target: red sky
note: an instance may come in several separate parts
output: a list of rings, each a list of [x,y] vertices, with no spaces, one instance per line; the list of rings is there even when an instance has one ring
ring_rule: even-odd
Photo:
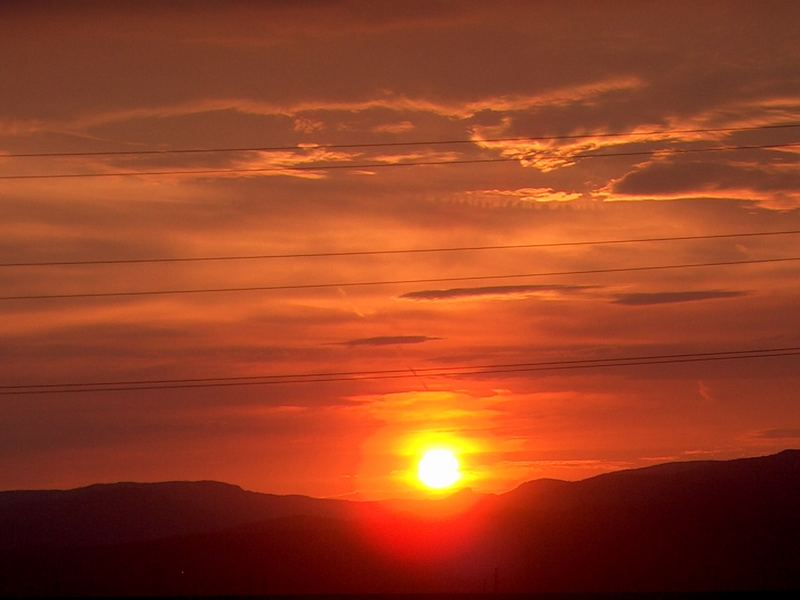
[[[6,2],[0,6],[0,175],[257,168],[510,158],[507,162],[407,167],[188,175],[0,180],[0,255],[2,263],[296,253],[547,243],[800,229],[799,147],[582,159],[575,154],[800,142],[800,128],[633,135],[651,131],[753,127],[800,121],[798,7],[795,2],[73,2]],[[217,479],[261,491],[361,498],[400,496],[410,492],[404,477],[418,448],[428,439],[448,440],[461,449],[468,486],[495,493],[540,476],[575,479],[614,469],[695,458],[726,458],[767,453],[800,444],[797,355],[777,358],[599,369],[259,386],[1,396],[0,489],[45,488],[124,480]],[[169,379],[484,365],[800,346],[797,262],[710,268],[472,281],[186,295],[0,301],[0,380],[3,385]],[[576,247],[216,262],[0,268],[1,296],[444,278],[800,256],[799,236],[777,236]],[[401,142],[470,139],[466,144],[130,156],[11,158],[6,154]],[[631,135],[487,143],[494,138],[614,133]]]

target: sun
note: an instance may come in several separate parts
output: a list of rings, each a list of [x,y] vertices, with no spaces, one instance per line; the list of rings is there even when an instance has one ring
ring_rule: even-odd
[[[425,486],[434,490],[442,490],[451,487],[461,479],[460,465],[458,459],[452,451],[447,449],[438,448],[427,450],[423,455],[418,464],[417,472],[417,476],[420,482]]]

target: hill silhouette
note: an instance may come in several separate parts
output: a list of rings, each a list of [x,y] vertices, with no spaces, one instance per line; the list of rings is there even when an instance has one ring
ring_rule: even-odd
[[[101,484],[65,491],[18,491],[0,492],[0,548],[40,545],[76,545],[80,546],[150,540],[174,535],[217,531],[268,519],[294,515],[339,516],[346,512],[347,502],[292,495],[282,496],[246,491],[237,486],[213,481],[191,482],[131,483]]]
[[[367,503],[260,494],[217,482],[128,483],[96,486],[66,491],[0,492],[0,593],[7,595],[175,595],[212,595],[306,593],[532,592],[660,592],[792,590],[800,586],[800,450],[788,450],[772,456],[736,460],[675,463],[605,474],[578,482],[543,480],[529,482],[505,494],[484,496],[467,492],[431,502]]]

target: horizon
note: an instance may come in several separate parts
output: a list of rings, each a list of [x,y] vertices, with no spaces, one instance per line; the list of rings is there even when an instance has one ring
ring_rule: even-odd
[[[555,481],[563,483],[579,483],[611,474],[643,470],[677,464],[700,463],[725,463],[775,457],[786,453],[800,453],[800,448],[785,448],[777,452],[765,455],[746,456],[730,459],[699,459],[658,463],[649,465],[603,472],[580,479],[570,480],[545,477],[524,481],[512,488],[498,492],[481,492],[466,486],[461,487],[457,485],[443,490],[436,494],[428,494],[410,493],[405,496],[378,498],[359,498],[323,496],[316,496],[292,493],[276,494],[267,490],[250,489],[234,482],[215,480],[172,480],[150,481],[121,481],[95,482],[71,488],[37,488],[0,490],[0,493],[13,492],[45,491],[68,492],[103,486],[184,484],[212,484],[235,488],[244,492],[273,496],[288,497],[292,496],[308,498],[316,500],[340,500],[346,502],[375,502],[379,503],[397,501],[414,500],[431,501],[444,500],[466,493],[482,496],[500,496],[514,492],[523,486],[542,481]]]

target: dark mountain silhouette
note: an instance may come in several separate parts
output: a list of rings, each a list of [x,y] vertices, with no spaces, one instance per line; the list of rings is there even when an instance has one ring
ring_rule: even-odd
[[[0,493],[0,595],[225,594],[443,592],[656,592],[794,590],[800,586],[800,450],[788,450],[772,456],[738,460],[677,463],[606,474],[579,482],[538,480],[496,497],[464,492],[433,502],[362,503],[257,494],[219,483],[116,484],[63,491]]]
[[[217,531],[267,519],[295,515],[344,516],[350,503],[302,496],[281,496],[251,492],[234,485],[210,481],[193,482],[133,483],[101,484],[65,491],[18,491],[0,492],[0,548],[36,545],[93,545],[147,540],[182,534]]]
[[[547,481],[530,482],[502,497],[506,513],[494,526],[495,551],[505,557],[509,588],[548,591],[678,591],[788,589],[800,588],[800,451],[788,450],[772,456],[728,461],[704,461],[664,464],[642,469],[614,472],[575,483]],[[524,534],[519,534],[522,523],[528,528]],[[575,567],[566,572],[565,561]]]

